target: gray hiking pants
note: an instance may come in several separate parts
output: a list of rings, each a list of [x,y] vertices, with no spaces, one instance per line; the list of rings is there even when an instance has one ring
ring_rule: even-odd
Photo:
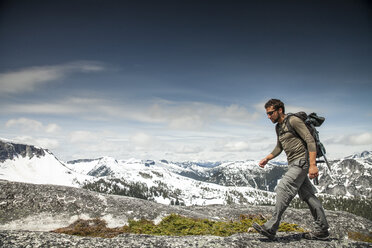
[[[276,189],[276,203],[274,212],[272,218],[264,224],[265,229],[270,231],[274,234],[278,230],[281,218],[284,212],[289,205],[292,200],[298,192],[300,198],[307,203],[310,209],[312,215],[314,219],[316,231],[323,231],[328,229],[328,225],[324,211],[320,201],[315,195],[315,189],[309,179],[308,174],[309,166],[306,159],[299,159],[288,165],[288,170],[280,181]]]

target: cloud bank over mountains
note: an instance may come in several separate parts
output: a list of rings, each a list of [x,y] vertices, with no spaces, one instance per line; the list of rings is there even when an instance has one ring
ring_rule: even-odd
[[[257,159],[270,151],[275,144],[275,135],[273,128],[264,117],[263,101],[247,106],[235,103],[224,104],[199,101],[168,100],[157,97],[134,101],[130,98],[120,99],[108,96],[86,95],[73,91],[71,95],[56,95],[47,101],[35,98],[30,102],[15,101],[3,102],[0,112],[5,116],[14,116],[3,121],[4,132],[10,134],[14,140],[38,145],[61,152],[61,156],[69,159],[90,156],[95,154],[119,157],[141,156],[170,157],[177,159],[205,159],[214,160],[243,158],[252,158]],[[62,79],[67,80],[75,74],[103,73],[107,69],[102,62],[82,61],[58,65],[27,68],[0,74],[0,94],[31,94],[43,90],[46,84],[57,84]],[[355,150],[368,149],[372,144],[372,132],[361,131],[338,135],[321,133],[321,137],[329,150],[337,157],[349,149],[347,147],[354,146]],[[308,106],[304,107],[289,104],[285,106],[287,112],[305,111],[309,112],[318,111]],[[325,128],[333,128],[326,123]]]

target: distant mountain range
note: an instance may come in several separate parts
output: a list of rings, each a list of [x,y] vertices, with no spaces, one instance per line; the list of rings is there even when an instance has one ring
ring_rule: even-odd
[[[105,157],[93,159],[83,159],[66,162],[61,162],[48,150],[30,145],[20,144],[0,139],[0,178],[5,180],[41,184],[52,184],[78,187],[100,192],[131,196],[171,205],[201,205],[238,203],[273,204],[275,197],[274,189],[282,176],[286,171],[286,165],[281,162],[267,164],[265,169],[260,168],[257,161],[249,160],[245,161],[215,162],[175,162],[164,160],[140,160],[136,159],[120,160],[109,157]],[[334,195],[365,197],[372,198],[372,152],[366,151],[337,160],[330,161],[332,169],[331,174],[325,165],[320,165],[319,192]]]

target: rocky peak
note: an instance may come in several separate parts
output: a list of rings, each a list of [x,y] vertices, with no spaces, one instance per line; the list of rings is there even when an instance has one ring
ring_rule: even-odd
[[[113,171],[111,167],[113,166],[116,167],[118,166],[118,161],[115,159],[111,157],[103,157],[99,159],[97,165],[90,171],[86,174],[90,176],[101,177],[113,175]]]
[[[44,149],[35,147],[35,146],[23,144],[19,144],[5,141],[4,140],[0,140],[0,162],[3,162],[8,159],[12,160],[13,159],[19,156],[23,157],[27,157],[31,158],[35,156],[40,157],[45,156],[45,151]]]
[[[102,159],[100,158],[96,158],[98,159],[79,159],[66,162],[68,164],[73,164],[82,163],[86,163]]]
[[[372,157],[372,151],[362,151],[364,152],[354,154],[347,157],[345,158],[348,159],[353,159],[364,158],[368,158]]]

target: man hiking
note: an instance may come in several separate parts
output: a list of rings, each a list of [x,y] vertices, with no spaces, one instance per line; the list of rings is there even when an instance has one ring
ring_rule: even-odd
[[[319,171],[316,165],[316,147],[314,139],[303,121],[295,115],[290,116],[285,114],[285,108],[283,102],[277,99],[271,99],[265,105],[266,113],[269,119],[276,125],[277,137],[277,144],[273,151],[259,162],[259,166],[263,168],[270,160],[278,156],[284,150],[286,154],[288,162],[288,170],[282,178],[276,188],[276,200],[275,209],[271,219],[261,226],[256,223],[252,226],[261,234],[274,241],[276,232],[278,230],[282,215],[298,192],[300,198],[307,203],[314,218],[316,228],[313,232],[305,233],[303,237],[307,239],[327,239],[329,236],[328,228],[329,228],[323,208],[320,201],[315,195],[315,190],[309,179],[313,179],[317,177]],[[298,135],[298,137],[288,130],[287,121]]]

